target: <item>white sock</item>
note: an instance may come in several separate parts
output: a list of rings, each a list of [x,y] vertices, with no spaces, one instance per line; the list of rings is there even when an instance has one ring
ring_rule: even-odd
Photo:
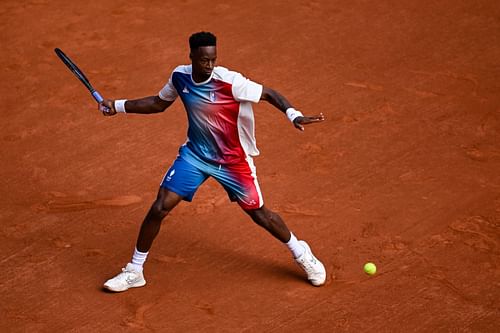
[[[136,249],[138,248],[135,248],[131,263],[134,268],[135,269],[140,272],[144,271],[143,270],[143,266],[147,258],[149,252],[141,252]]]
[[[294,258],[298,258],[299,257],[305,252],[305,248],[299,243],[297,239],[293,233],[291,233],[291,235],[290,239],[286,244],[290,251],[291,251]]]

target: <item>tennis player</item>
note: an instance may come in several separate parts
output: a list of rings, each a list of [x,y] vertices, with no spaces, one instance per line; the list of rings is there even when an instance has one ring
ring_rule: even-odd
[[[216,65],[217,56],[216,37],[210,32],[198,32],[189,37],[191,65],[182,65],[175,68],[166,84],[157,95],[133,100],[105,100],[98,106],[105,116],[112,116],[118,113],[133,113],[146,114],[164,112],[179,96],[187,113],[189,125],[186,142],[180,147],[178,156],[166,173],[161,183],[157,197],[142,223],[133,255],[130,262],[123,268],[121,273],[105,282],[104,287],[110,291],[121,292],[133,287],[140,287],[146,284],[143,272],[143,267],[153,242],[159,231],[162,221],[181,200],[191,201],[198,188],[208,177],[212,177],[222,185],[231,200],[237,202],[240,206],[255,222],[288,247],[296,262],[305,272],[310,283],[315,286],[324,285],[326,278],[325,267],[313,254],[309,245],[304,240],[298,240],[285,224],[280,216],[265,206],[257,178],[253,158],[259,154],[254,135],[254,120],[252,104],[265,100],[284,113],[297,129],[303,131],[305,125],[323,121],[324,115],[306,116],[292,107],[285,97],[274,90],[252,81],[238,73]],[[108,112],[104,111],[104,106],[110,108]]]

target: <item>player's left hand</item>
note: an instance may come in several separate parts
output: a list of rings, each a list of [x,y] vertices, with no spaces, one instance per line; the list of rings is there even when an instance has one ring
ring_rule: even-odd
[[[296,128],[302,131],[304,131],[304,126],[302,125],[305,125],[313,123],[321,122],[325,120],[323,113],[318,114],[320,115],[312,116],[300,116],[294,119],[293,123]]]

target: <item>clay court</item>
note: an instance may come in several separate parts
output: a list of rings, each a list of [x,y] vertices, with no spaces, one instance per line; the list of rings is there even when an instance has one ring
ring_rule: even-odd
[[[0,240],[2,277],[0,284],[0,332],[496,332],[500,326],[500,34],[500,6],[497,1],[282,1],[91,1],[87,2],[3,0],[0,6],[1,44],[1,168]],[[176,65],[189,63],[188,35],[199,30],[213,31],[218,36],[218,63],[282,93],[305,114],[325,113],[326,122],[309,126],[303,133],[294,129],[285,116],[264,101],[255,106],[257,142],[262,153],[255,161],[266,205],[280,213],[292,231],[309,242],[328,270],[328,283],[320,288],[311,287],[285,247],[254,224],[213,179],[204,184],[191,203],[181,203],[167,218],[144,267],[148,286],[117,294],[102,291],[102,284],[129,261],[141,222],[155,197],[159,184],[186,137],[187,120],[180,100],[163,114],[102,116],[90,95],[52,52],[58,46],[77,62],[104,97],[133,99],[157,94]],[[363,272],[364,262],[376,262],[378,273],[370,277]]]

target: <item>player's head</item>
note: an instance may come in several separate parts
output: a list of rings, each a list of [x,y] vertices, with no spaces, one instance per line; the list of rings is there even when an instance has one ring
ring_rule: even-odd
[[[194,79],[199,82],[206,80],[210,77],[215,66],[217,56],[216,45],[216,36],[209,32],[198,32],[191,35],[189,39],[190,51],[190,58],[192,62],[193,78]]]
[[[200,47],[209,46],[216,46],[216,36],[210,32],[206,32],[202,31],[203,32],[198,32],[191,35],[189,39],[189,43],[191,51],[195,50]]]

